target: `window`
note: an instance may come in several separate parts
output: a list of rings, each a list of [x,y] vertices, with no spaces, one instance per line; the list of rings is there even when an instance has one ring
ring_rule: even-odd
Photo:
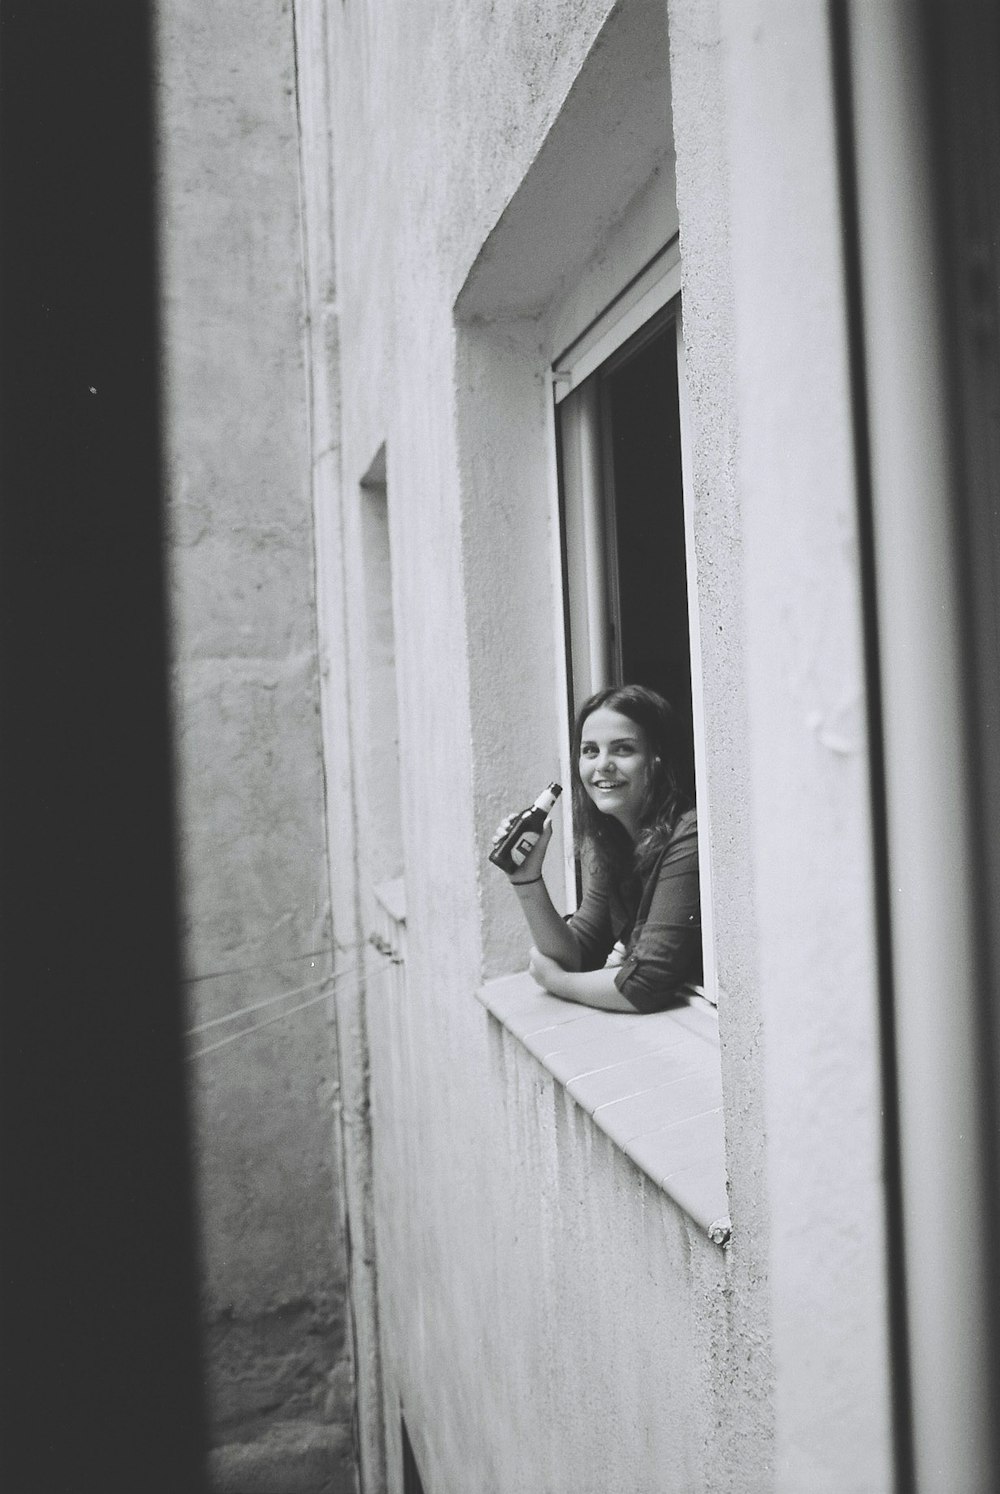
[[[364,579],[364,672],[358,687],[364,703],[363,803],[364,807],[363,844],[368,888],[371,892],[367,933],[371,944],[392,961],[396,990],[402,995],[405,983],[405,895],[400,793],[399,716],[396,677],[393,589],[385,450],[382,445],[360,484],[360,534]]]
[[[555,287],[543,333],[552,390],[548,409],[538,399],[539,322],[533,316],[502,317],[480,284],[459,309],[459,442],[461,469],[470,499],[465,532],[469,634],[476,639],[476,669],[469,674],[477,743],[480,826],[484,836],[496,823],[515,774],[536,781],[541,743],[560,755],[560,781],[569,783],[570,713],[593,689],[629,675],[660,686],[690,715],[699,817],[705,992],[715,996],[703,714],[677,236],[657,253],[671,231],[666,213],[665,232],[640,240],[649,247],[639,256],[631,229],[578,279]],[[730,1236],[718,1016],[702,1000],[642,1016],[592,1010],[548,996],[519,965],[525,946],[523,923],[504,890],[486,878],[483,899],[484,982],[478,997],[499,1025],[512,1073],[532,1058],[630,1161],[719,1245]],[[563,796],[560,816],[564,880],[552,865],[549,884],[558,906],[571,907],[577,883],[569,795]],[[542,479],[547,471],[549,546],[511,546],[511,535],[538,536]],[[639,272],[620,292],[612,278],[626,255]],[[535,650],[511,660],[512,635]],[[511,628],[496,628],[496,618],[511,613]],[[496,732],[503,728],[505,751],[496,753]],[[547,634],[555,651],[537,645]]]
[[[365,801],[368,816],[366,850],[370,875],[375,883],[401,876],[403,868],[400,799],[399,728],[396,677],[391,548],[390,544],[385,450],[382,446],[362,480],[360,491],[360,532],[364,577],[364,653]]]
[[[679,289],[679,264],[675,241],[557,361],[552,381],[556,406],[569,718],[593,691],[627,681],[645,684],[665,695],[681,716],[688,745],[683,769],[689,787],[695,791],[705,780],[695,585],[691,551],[690,501],[687,497],[683,346]],[[715,999],[711,944],[707,825],[699,828],[706,990]]]

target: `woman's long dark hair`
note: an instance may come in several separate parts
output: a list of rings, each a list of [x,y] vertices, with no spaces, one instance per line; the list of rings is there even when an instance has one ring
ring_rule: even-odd
[[[655,691],[640,685],[625,685],[601,690],[584,702],[576,718],[572,748],[572,785],[574,824],[581,830],[595,869],[620,882],[636,874],[645,876],[672,835],[681,814],[690,807],[692,800],[682,783],[683,737],[679,721],[671,705]],[[639,836],[635,843],[617,819],[600,811],[585,790],[579,772],[579,759],[584,725],[589,716],[602,707],[626,716],[643,731],[654,756],[652,777],[639,813]]]

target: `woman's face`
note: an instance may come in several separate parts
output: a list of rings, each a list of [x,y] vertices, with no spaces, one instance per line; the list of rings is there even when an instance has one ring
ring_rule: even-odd
[[[654,760],[651,746],[643,729],[628,717],[607,707],[600,707],[589,715],[584,722],[579,755],[579,772],[585,791],[600,812],[615,817],[635,840],[638,834],[640,812],[652,775]]]

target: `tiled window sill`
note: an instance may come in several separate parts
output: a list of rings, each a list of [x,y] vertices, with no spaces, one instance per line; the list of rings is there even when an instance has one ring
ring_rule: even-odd
[[[489,981],[478,994],[485,1007],[561,1083],[601,1129],[718,1244],[728,1241],[729,1227],[717,1014],[705,1003],[695,1001],[666,1012],[637,1016],[599,1011],[557,999],[542,990],[524,973]]]

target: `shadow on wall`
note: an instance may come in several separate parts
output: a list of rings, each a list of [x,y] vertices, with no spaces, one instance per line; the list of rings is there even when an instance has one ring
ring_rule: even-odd
[[[0,600],[4,733],[1,787],[4,929],[2,960],[3,1258],[4,1423],[0,1484],[26,1494],[89,1486],[113,1494],[202,1489],[203,1461],[193,1216],[182,1070],[161,538],[149,8],[132,0],[127,5],[14,8],[4,13],[0,79],[2,197],[8,224],[2,264]]]

